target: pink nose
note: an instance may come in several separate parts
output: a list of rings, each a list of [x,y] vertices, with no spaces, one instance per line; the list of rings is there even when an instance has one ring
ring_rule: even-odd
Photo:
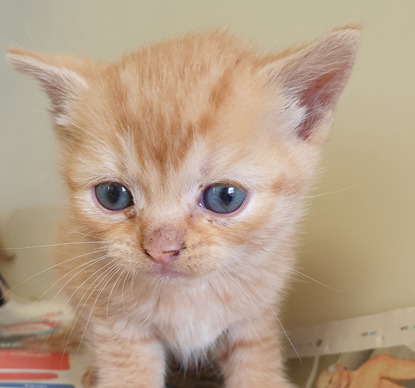
[[[183,237],[183,229],[166,226],[164,226],[146,233],[143,243],[143,250],[153,262],[164,265],[169,263],[177,258],[185,247]]]
[[[165,250],[162,251],[160,250],[145,249],[145,252],[153,262],[160,264],[167,264],[172,261],[176,259],[182,251],[183,247],[170,247],[173,249]]]

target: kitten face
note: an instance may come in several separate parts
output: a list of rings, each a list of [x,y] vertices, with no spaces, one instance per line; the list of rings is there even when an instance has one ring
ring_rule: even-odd
[[[258,266],[270,267],[275,257],[289,255],[294,227],[301,213],[302,198],[318,158],[318,147],[326,136],[333,108],[349,75],[357,40],[356,30],[339,30],[311,47],[275,56],[261,57],[245,45],[221,32],[188,35],[183,38],[156,45],[126,56],[116,63],[107,65],[12,50],[9,57],[18,68],[39,78],[52,101],[52,116],[58,136],[63,146],[63,174],[70,190],[71,211],[85,233],[103,240],[105,249],[122,267],[151,276],[166,278],[197,277],[235,267],[240,271],[249,271]],[[105,206],[109,189],[113,193],[112,201],[126,200],[123,205],[109,209]],[[216,206],[223,206],[225,196],[233,211],[219,211],[206,201],[216,201]]]
[[[120,265],[157,277],[198,277],[233,266],[242,267],[264,255],[264,250],[285,249],[289,242],[277,242],[278,236],[286,234],[293,226],[300,212],[301,194],[306,185],[308,166],[303,166],[302,158],[309,154],[308,164],[314,163],[312,152],[301,146],[301,158],[295,146],[286,142],[272,129],[269,115],[277,102],[267,85],[264,77],[252,74],[252,63],[235,65],[235,58],[227,59],[228,63],[216,67],[211,63],[206,64],[207,70],[190,79],[177,80],[177,72],[186,70],[186,60],[155,70],[151,66],[155,59],[138,56],[125,58],[121,65],[105,68],[74,103],[70,131],[75,143],[67,143],[68,150],[64,161],[64,173],[71,189],[73,210],[91,234],[109,242],[107,248],[110,256],[116,258]],[[229,185],[243,191],[246,195],[240,207],[227,215],[207,209],[203,202],[203,193],[210,187],[217,184]],[[108,211],[96,198],[95,186],[114,181],[131,192],[133,205],[119,211]],[[179,251],[175,259],[164,264],[150,259],[145,246],[160,243],[162,251]],[[137,62],[150,73],[143,76],[137,68]]]

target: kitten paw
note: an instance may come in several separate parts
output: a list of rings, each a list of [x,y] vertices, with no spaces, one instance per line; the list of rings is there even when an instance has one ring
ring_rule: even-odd
[[[88,367],[82,378],[82,383],[84,388],[93,388],[97,386],[98,378],[98,368]]]

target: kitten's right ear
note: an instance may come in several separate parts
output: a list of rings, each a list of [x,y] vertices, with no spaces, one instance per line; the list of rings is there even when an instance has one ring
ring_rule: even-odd
[[[360,28],[355,26],[347,26],[331,32],[307,46],[269,64],[264,70],[268,83],[278,90],[283,99],[283,112],[279,112],[286,118],[288,124],[296,138],[320,144],[326,137],[331,121],[332,113],[349,78],[355,59],[360,36]]]
[[[9,62],[19,71],[31,76],[39,81],[49,97],[52,105],[51,113],[54,123],[61,126],[68,125],[68,118],[71,102],[77,99],[81,93],[83,89],[88,88],[88,84],[85,75],[85,67],[83,62],[71,57],[57,55],[38,53],[19,48],[10,48],[7,55]]]

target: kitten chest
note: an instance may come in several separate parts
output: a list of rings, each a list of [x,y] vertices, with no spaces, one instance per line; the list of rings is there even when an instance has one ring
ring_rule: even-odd
[[[230,322],[227,311],[215,300],[207,295],[202,296],[198,295],[185,296],[179,295],[174,298],[169,298],[165,300],[165,304],[161,302],[160,307],[155,316],[154,324],[168,347],[179,352],[193,352],[205,349],[214,343],[227,327]]]

